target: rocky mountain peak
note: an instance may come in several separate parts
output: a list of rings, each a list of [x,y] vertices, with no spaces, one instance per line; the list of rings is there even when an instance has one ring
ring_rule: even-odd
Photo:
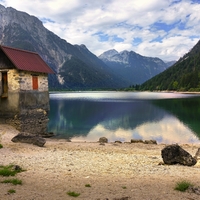
[[[99,56],[99,58],[103,60],[104,59],[112,59],[110,58],[117,54],[119,53],[114,49],[112,49],[107,51],[106,51]]]
[[[11,7],[9,7],[5,8],[5,7],[1,5],[0,9],[1,11],[0,16],[1,16],[0,20],[3,26],[4,27],[9,24],[20,24],[20,26],[24,29],[30,30],[34,29],[31,27],[35,26],[40,27],[42,26],[42,22],[39,19],[24,12],[18,11],[15,9]]]
[[[107,64],[111,69],[116,71],[117,72],[119,76],[124,77],[124,80],[128,80],[134,82],[134,84],[141,84],[146,79],[148,79],[148,77],[152,77],[163,71],[168,67],[162,60],[158,58],[146,57],[136,53],[137,52],[125,50],[120,52],[121,53],[110,54],[106,52],[113,52],[113,50],[111,50],[105,52],[98,57]]]
[[[118,54],[124,55],[128,55],[130,52],[128,50],[124,50],[122,51]]]

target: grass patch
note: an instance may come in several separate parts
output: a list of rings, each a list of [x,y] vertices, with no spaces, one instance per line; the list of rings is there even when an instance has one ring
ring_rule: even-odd
[[[77,197],[81,194],[80,193],[72,192],[70,191],[66,193],[70,196]]]
[[[190,187],[188,186],[192,186],[192,184],[188,181],[184,181],[186,180],[178,182],[177,181],[175,188],[174,189],[179,191],[184,192]]]
[[[126,186],[122,186],[123,189],[127,189],[127,187]]]
[[[90,184],[86,184],[85,187],[91,187],[91,185]]]
[[[4,145],[0,144],[0,149],[4,147],[2,146]]]
[[[0,169],[0,175],[3,176],[15,176],[16,172],[11,170],[7,168],[2,168],[4,169]]]
[[[10,165],[8,166],[0,166],[0,175],[3,176],[15,176],[16,174],[21,172],[25,170],[22,170],[19,166],[15,165]]]
[[[2,183],[10,183],[14,185],[22,185],[22,181],[18,179],[7,179],[1,182]]]
[[[13,189],[11,189],[7,191],[9,192],[7,193],[12,194],[17,192]]]

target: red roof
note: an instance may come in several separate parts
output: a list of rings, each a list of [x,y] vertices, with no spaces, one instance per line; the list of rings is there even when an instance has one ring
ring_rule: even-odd
[[[46,73],[54,73],[54,72],[44,61],[37,53],[23,50],[9,47],[5,46],[0,46],[0,47],[9,59],[14,65],[17,69],[27,71],[37,72]]]

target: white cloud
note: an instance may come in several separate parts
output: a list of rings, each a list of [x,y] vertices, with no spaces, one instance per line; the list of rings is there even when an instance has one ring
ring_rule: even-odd
[[[134,134],[138,134],[142,139],[147,140],[152,139],[159,140],[159,142],[167,144],[177,143],[181,144],[198,143],[199,143],[199,141],[197,137],[191,132],[191,130],[178,120],[175,118],[171,117],[167,118],[167,117],[156,123],[150,123],[144,124],[138,127],[134,130]]]
[[[157,141],[158,143],[171,144],[175,143],[184,144],[199,144],[199,140],[191,131],[191,130],[178,120],[175,118],[171,117],[167,118],[167,117],[156,123],[146,123],[139,126],[133,129],[126,129],[119,128],[115,130],[111,130],[107,129],[102,125],[100,124],[95,127],[90,131],[86,137],[82,136],[73,138],[72,141],[86,141],[91,142],[98,141],[100,137],[104,137],[106,134],[106,138],[108,138],[109,142],[113,142],[117,140],[119,140],[129,142],[133,139],[151,140],[153,139]]]
[[[49,21],[45,21],[44,26],[62,38],[67,40],[70,44],[85,44],[89,50],[98,55],[107,50],[115,48],[117,51],[128,50],[132,50],[145,56],[159,57],[165,60],[172,60],[177,59],[185,54],[195,45],[199,38],[200,26],[199,28],[200,18],[199,12],[200,8],[200,3],[192,3],[192,0],[183,0],[179,1],[167,0],[153,0],[149,1],[143,0],[128,0],[124,1],[118,0],[103,0],[99,1],[85,0],[34,0],[30,1],[18,0],[4,0],[2,4],[7,7],[10,6],[20,11],[24,11],[41,19],[49,19]],[[154,25],[157,22],[162,23],[162,26],[156,28]],[[140,38],[141,42],[134,43],[134,38]],[[116,37],[122,39],[116,41]]]

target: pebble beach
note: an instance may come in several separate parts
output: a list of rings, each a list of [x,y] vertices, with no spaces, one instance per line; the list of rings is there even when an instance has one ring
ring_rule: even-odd
[[[50,138],[46,139],[46,143],[43,148],[29,144],[21,143],[14,143],[10,140],[19,133],[11,126],[4,124],[0,124],[0,143],[4,146],[0,150],[0,165],[9,165],[11,164],[19,166],[26,171],[17,174],[15,178],[22,180],[22,185],[15,185],[0,183],[0,200],[66,200],[70,199],[97,200],[123,200],[127,199],[144,200],[167,200],[165,199],[175,200],[179,199],[186,200],[193,200],[200,199],[200,195],[189,192],[182,192],[174,190],[176,182],[186,180],[198,187],[200,186],[200,162],[198,161],[196,165],[190,167],[179,165],[162,165],[161,150],[167,145],[163,144],[122,143],[108,143],[101,145],[97,142],[71,142]],[[200,145],[184,144],[180,146],[194,156]],[[78,197],[68,196],[68,192],[79,193]],[[12,194],[7,193],[9,189],[15,189],[16,192]],[[5,181],[5,177],[0,176],[0,182]]]

